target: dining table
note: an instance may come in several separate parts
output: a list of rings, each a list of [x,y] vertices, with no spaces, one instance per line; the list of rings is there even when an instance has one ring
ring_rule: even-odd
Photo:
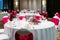
[[[4,33],[8,35],[10,38],[10,40],[15,40],[15,34],[18,30],[22,29],[26,29],[30,31],[33,35],[33,40],[56,40],[57,35],[57,31],[56,31],[54,23],[50,21],[43,20],[39,23],[35,25],[30,23],[29,22],[24,20],[22,21],[19,20],[15,18],[13,21],[10,21],[5,24],[4,25]]]

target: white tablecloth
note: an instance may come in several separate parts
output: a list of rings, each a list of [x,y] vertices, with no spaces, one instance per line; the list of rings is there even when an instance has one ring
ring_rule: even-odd
[[[29,24],[30,27],[24,28],[32,32],[33,33],[33,37],[35,37],[32,39],[37,40],[56,40],[56,35],[57,37],[56,30],[53,23],[49,21],[44,21],[42,22],[38,25],[31,25]],[[4,25],[5,33],[6,34],[10,37],[10,40],[15,40],[15,32],[21,29],[21,26],[15,27],[13,27],[9,24],[7,23]]]

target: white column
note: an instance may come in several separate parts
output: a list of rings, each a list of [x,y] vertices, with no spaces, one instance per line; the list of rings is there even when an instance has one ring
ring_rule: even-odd
[[[41,3],[42,0],[37,0],[36,3],[37,10],[38,9],[40,9],[40,14],[41,12],[42,7],[41,9],[41,7],[42,3],[41,5],[42,1]]]
[[[42,11],[46,11],[46,0],[42,0]]]
[[[33,0],[34,10],[37,10],[36,0]]]
[[[31,11],[31,0],[29,0],[29,8]]]
[[[19,0],[14,0],[14,10],[17,10],[18,8],[18,4],[19,6],[18,1]]]

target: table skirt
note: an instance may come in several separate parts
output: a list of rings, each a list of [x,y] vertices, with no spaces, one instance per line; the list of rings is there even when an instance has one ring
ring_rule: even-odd
[[[49,27],[51,28],[39,29],[28,29],[29,31],[33,33],[33,39],[36,40],[56,40],[57,35],[57,31],[56,31],[55,27]],[[15,40],[15,35],[16,31],[20,30],[21,29],[17,29],[8,27],[4,27],[5,31],[5,35],[6,33],[10,38],[10,40]]]

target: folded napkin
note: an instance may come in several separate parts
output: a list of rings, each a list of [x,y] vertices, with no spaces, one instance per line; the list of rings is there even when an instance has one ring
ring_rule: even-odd
[[[25,16],[19,16],[19,19],[22,20],[23,20],[24,17],[25,19]]]

